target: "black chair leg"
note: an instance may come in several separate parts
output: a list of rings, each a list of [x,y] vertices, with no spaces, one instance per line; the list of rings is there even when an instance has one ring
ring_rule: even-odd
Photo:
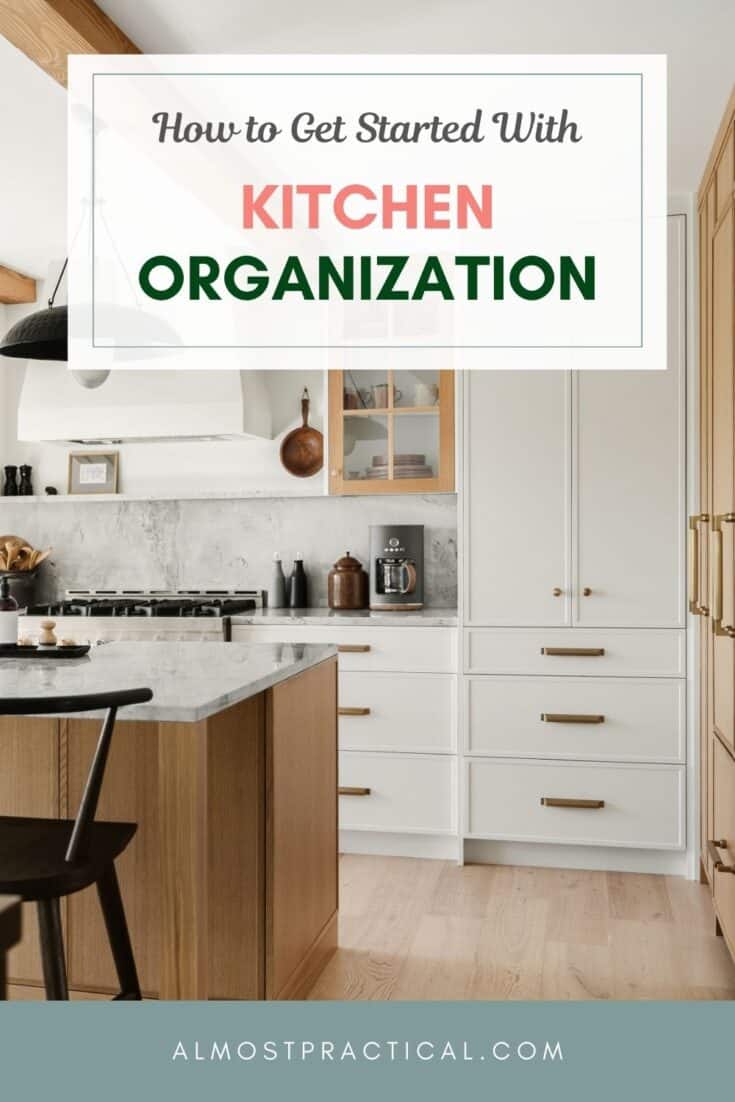
[[[138,1000],[142,999],[136,967],[121,895],[114,865],[111,864],[97,882],[97,890],[121,990],[116,998],[120,1000]]]
[[[46,995],[47,999],[53,1001],[69,1000],[68,991],[59,898],[38,900],[37,904],[43,972]]]

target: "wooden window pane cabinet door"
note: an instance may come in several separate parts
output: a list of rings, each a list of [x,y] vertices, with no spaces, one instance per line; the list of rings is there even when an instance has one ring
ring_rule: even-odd
[[[439,370],[408,371],[388,369],[371,370],[330,370],[329,375],[329,490],[332,495],[450,492],[455,490],[454,421],[454,372]]]

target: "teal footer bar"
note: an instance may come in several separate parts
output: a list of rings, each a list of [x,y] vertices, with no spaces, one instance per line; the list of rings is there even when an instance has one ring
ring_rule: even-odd
[[[89,1004],[6,1003],[0,1006],[0,1054],[3,1099],[34,1100],[54,1094],[71,1095],[79,1102],[175,1097],[178,1102],[245,1098],[341,1100],[352,1102],[420,1096],[422,1102],[460,1098],[592,1100],[596,1102],[664,1098],[669,1102],[690,1102],[709,1087],[719,1087],[729,1096],[732,1083],[732,1044],[735,1010],[733,1002],[691,1003],[187,1003]]]

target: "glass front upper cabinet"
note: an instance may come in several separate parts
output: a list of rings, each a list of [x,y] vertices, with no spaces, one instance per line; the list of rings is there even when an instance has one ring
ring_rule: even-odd
[[[441,370],[331,370],[329,375],[329,485],[331,494],[450,492],[454,490],[454,372]]]

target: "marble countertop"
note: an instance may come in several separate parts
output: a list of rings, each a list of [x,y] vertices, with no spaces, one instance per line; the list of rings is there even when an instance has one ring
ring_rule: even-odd
[[[302,609],[263,609],[250,613],[240,613],[232,617],[232,623],[236,625],[261,626],[293,625],[312,626],[373,626],[456,627],[458,622],[457,610],[452,608],[430,608],[409,612],[385,612],[365,610],[339,611],[319,607]]]
[[[0,698],[57,696],[102,692],[117,689],[149,687],[154,693],[152,702],[121,709],[118,719],[184,722],[197,722],[259,693],[336,655],[336,647],[329,645],[293,644],[254,644],[215,641],[193,642],[110,642],[94,648],[82,659],[0,659]]]

